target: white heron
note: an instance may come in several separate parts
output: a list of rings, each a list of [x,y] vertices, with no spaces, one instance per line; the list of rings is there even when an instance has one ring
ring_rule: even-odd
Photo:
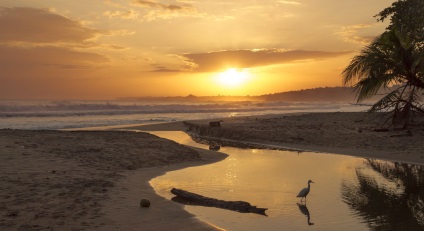
[[[308,186],[307,188],[303,188],[298,194],[297,197],[301,197],[301,202],[303,199],[304,198],[305,198],[305,202],[306,202],[306,198],[310,191],[310,183],[315,183],[311,180],[308,181]]]

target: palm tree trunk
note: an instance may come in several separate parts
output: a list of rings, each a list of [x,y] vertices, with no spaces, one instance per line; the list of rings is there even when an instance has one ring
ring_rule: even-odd
[[[409,94],[408,101],[406,102],[405,109],[404,124],[403,128],[406,129],[409,127],[411,119],[412,109],[413,109],[412,104],[414,100],[415,90],[416,90],[416,86],[413,86],[412,89]]]

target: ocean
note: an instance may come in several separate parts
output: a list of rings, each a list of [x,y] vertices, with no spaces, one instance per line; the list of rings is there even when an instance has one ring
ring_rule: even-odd
[[[36,130],[51,129],[75,129],[80,128],[114,126],[122,125],[155,123],[202,119],[223,118],[238,116],[253,116],[257,115],[291,113],[302,112],[342,112],[365,111],[367,107],[354,105],[347,103],[279,102],[255,102],[251,101],[221,102],[156,101],[140,100],[107,100],[101,101],[79,100],[53,101],[49,100],[0,100],[0,129],[32,129]]]

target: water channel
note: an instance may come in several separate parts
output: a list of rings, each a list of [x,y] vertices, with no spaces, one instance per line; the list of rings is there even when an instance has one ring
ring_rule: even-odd
[[[424,230],[424,166],[365,159],[341,155],[306,152],[296,152],[260,149],[242,149],[230,147],[222,147],[219,151],[229,155],[225,160],[213,164],[174,171],[153,179],[150,183],[158,194],[170,200],[174,196],[169,192],[173,187],[182,189],[205,196],[230,201],[246,201],[258,207],[268,208],[266,216],[250,213],[242,213],[216,208],[186,205],[185,209],[202,220],[226,230],[295,230],[342,230],[346,231],[369,230]],[[185,132],[153,132],[151,133],[183,144],[208,149],[207,145],[196,143]],[[315,181],[305,204],[295,197],[301,189],[306,187],[309,179]]]

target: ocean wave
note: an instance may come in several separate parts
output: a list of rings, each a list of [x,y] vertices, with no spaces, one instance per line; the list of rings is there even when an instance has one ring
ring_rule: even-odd
[[[361,109],[348,104],[320,103],[254,102],[224,102],[184,103],[156,102],[152,103],[148,102],[129,102],[119,101],[115,102],[99,101],[68,101],[64,102],[38,101],[0,101],[0,129],[8,128],[13,129],[55,129],[78,128],[99,127],[135,124],[157,123],[174,121],[195,120],[223,118],[238,116],[256,116],[268,114],[275,114],[301,112],[323,112],[346,111],[357,111]]]
[[[338,104],[295,103],[281,102],[252,102],[248,101],[234,102],[210,103],[195,103],[197,104],[188,103],[180,104],[182,103],[170,104],[165,102],[153,104],[146,103],[122,102],[86,102],[82,101],[39,102],[35,101],[31,102],[8,101],[6,102],[0,102],[0,117],[46,117],[69,116],[104,115],[122,115],[145,114],[178,113],[206,113],[243,112],[265,110],[303,110],[319,108],[334,109],[342,107]]]

